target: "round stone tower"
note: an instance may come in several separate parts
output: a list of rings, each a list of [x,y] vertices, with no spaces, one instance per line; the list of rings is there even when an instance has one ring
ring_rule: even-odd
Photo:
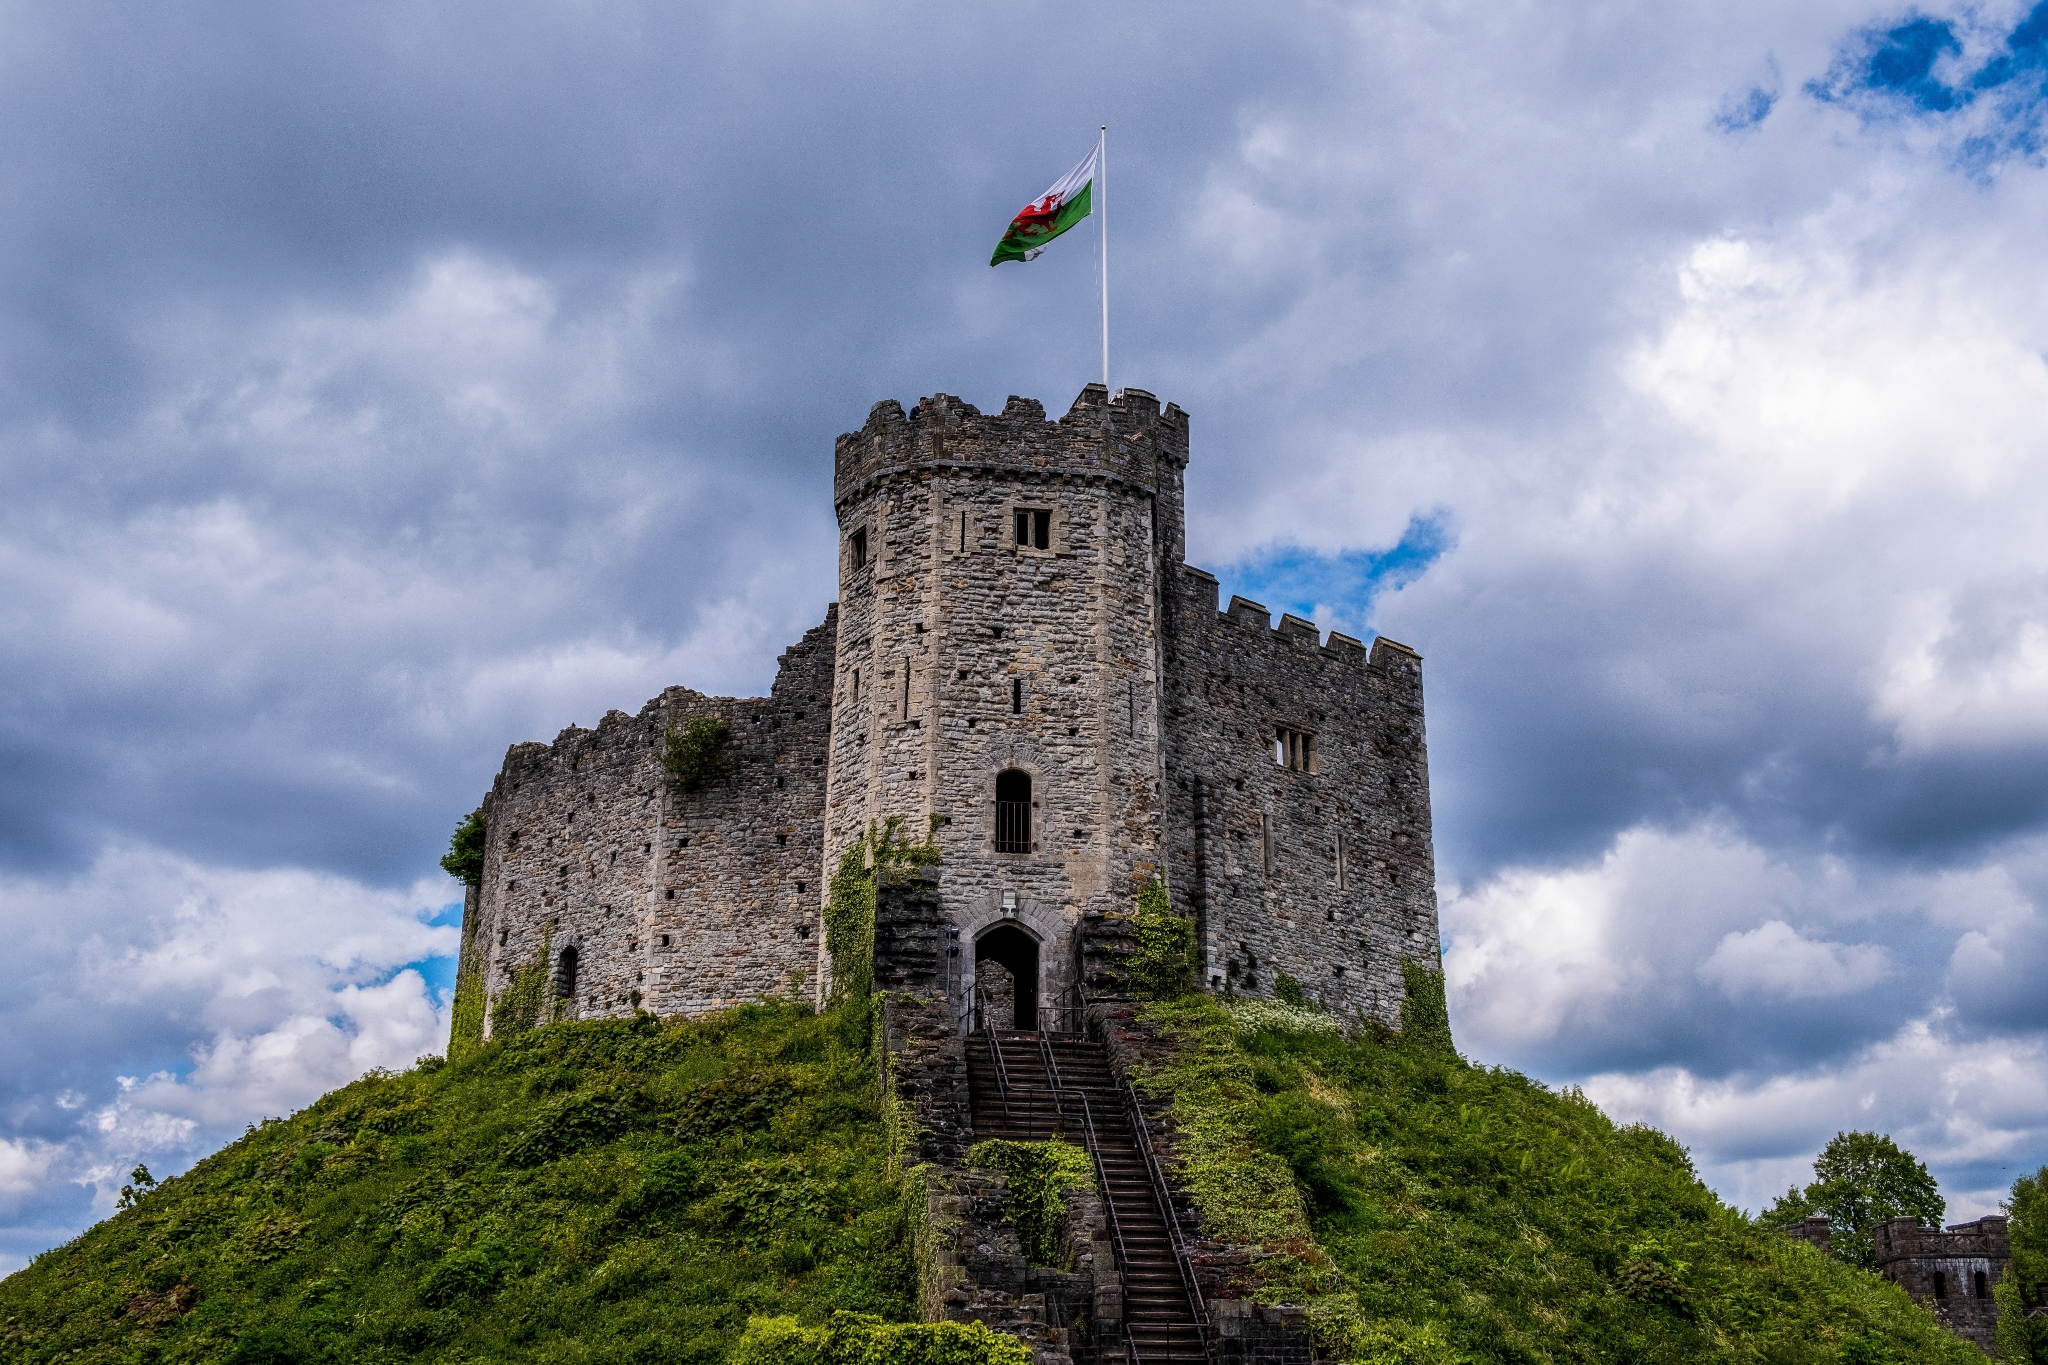
[[[862,430],[837,438],[834,499],[841,536],[840,595],[825,822],[825,884],[844,851],[872,826],[899,816],[913,839],[936,825],[942,910],[960,937],[952,993],[963,1004],[976,978],[1013,1000],[1017,1025],[1027,1028],[1073,979],[1073,932],[1084,912],[1126,908],[1161,861],[1161,584],[1177,571],[1183,552],[1183,476],[1188,456],[1187,414],[1140,390],[1087,386],[1064,417],[1051,422],[1038,402],[1014,397],[994,416],[946,394],[921,400],[907,416],[894,399],[875,404]]]

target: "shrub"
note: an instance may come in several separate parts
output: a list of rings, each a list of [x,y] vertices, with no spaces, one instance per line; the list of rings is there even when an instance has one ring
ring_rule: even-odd
[[[1031,1350],[1020,1339],[995,1332],[982,1323],[903,1324],[886,1322],[869,1315],[845,1312],[835,1313],[827,1326],[807,1328],[791,1317],[753,1318],[728,1360],[728,1365],[1031,1365]]]
[[[1404,1042],[1414,1050],[1456,1056],[1448,1015],[1443,974],[1411,960],[1403,960],[1404,991],[1401,1009],[1401,1031]]]
[[[481,807],[473,811],[458,825],[451,839],[450,850],[439,863],[447,873],[469,887],[479,887],[485,858],[487,832]]]
[[[735,763],[730,751],[731,731],[726,722],[715,717],[699,715],[690,717],[682,728],[672,725],[665,727],[662,760],[665,784],[673,795],[692,795],[714,782],[722,780],[734,771]]]
[[[1283,1005],[1298,1008],[1306,1008],[1309,1003],[1299,979],[1284,971],[1276,975],[1274,983],[1274,998]]]

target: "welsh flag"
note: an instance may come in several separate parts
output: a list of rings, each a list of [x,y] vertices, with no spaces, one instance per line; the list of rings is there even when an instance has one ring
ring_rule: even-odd
[[[1040,197],[1018,213],[1009,225],[992,255],[991,266],[1007,261],[1028,261],[1040,254],[1048,243],[1089,216],[1099,150],[1098,146]]]

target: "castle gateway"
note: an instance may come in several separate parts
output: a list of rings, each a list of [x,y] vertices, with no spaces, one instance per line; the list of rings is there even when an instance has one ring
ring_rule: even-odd
[[[480,884],[468,896],[464,966],[496,997],[522,967],[545,960],[556,1008],[571,1016],[701,1012],[777,994],[818,998],[826,978],[821,914],[833,867],[869,828],[898,816],[913,837],[935,830],[942,911],[960,946],[949,987],[964,1020],[977,985],[1026,1028],[1073,983],[1082,916],[1128,911],[1146,880],[1163,877],[1177,911],[1194,918],[1207,987],[1268,996],[1283,973],[1340,1018],[1398,1023],[1405,959],[1436,969],[1439,954],[1419,655],[1385,638],[1363,644],[1235,596],[1219,611],[1217,578],[1183,562],[1188,415],[1140,390],[1088,385],[1062,419],[1016,396],[993,416],[945,394],[904,409],[889,399],[836,443],[834,498],[840,532],[840,601],[782,659],[768,698],[718,699],[673,686],[640,710],[512,748],[484,806],[488,847]],[[661,762],[665,731],[702,715],[730,726],[732,773],[689,795],[668,791]]]

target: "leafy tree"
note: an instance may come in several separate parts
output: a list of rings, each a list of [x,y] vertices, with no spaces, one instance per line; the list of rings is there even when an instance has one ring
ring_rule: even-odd
[[[1791,1189],[1759,1218],[1765,1227],[1785,1227],[1817,1213],[1829,1217],[1833,1254],[1852,1264],[1871,1269],[1875,1264],[1873,1235],[1876,1225],[1892,1218],[1910,1216],[1926,1226],[1940,1226],[1946,1205],[1925,1165],[1885,1135],[1866,1132],[1841,1132],[1827,1144],[1814,1163],[1815,1180],[1803,1189]]]
[[[2011,1268],[1994,1289],[1994,1297],[1999,1307],[1998,1342],[2003,1359],[2010,1365],[2048,1365],[2048,1321],[2026,1318],[2025,1287],[2048,1283],[2048,1165],[2031,1175],[2020,1177],[2013,1186],[2009,1200],[2003,1206],[2008,1218],[2013,1259]]]
[[[730,775],[735,765],[730,749],[731,735],[729,725],[715,716],[691,716],[684,727],[669,726],[665,729],[662,762],[666,782],[673,795],[691,794]]]
[[[450,852],[439,861],[444,870],[467,886],[474,887],[480,885],[485,856],[486,828],[481,807],[468,815],[457,827],[451,839]]]

